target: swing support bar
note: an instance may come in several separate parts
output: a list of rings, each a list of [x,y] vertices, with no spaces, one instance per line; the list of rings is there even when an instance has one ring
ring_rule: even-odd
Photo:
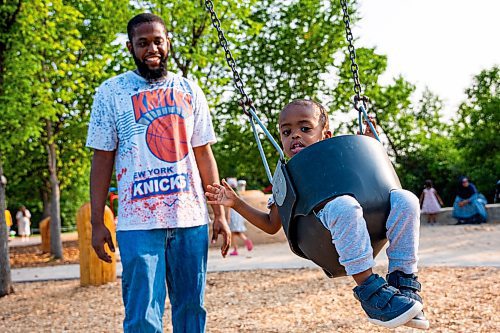
[[[244,112],[249,114],[250,120],[252,127],[253,133],[258,146],[259,152],[265,168],[266,174],[270,182],[272,183],[273,179],[267,159],[264,152],[260,138],[257,131],[256,124],[257,123],[264,133],[265,135],[270,141],[279,154],[280,156],[280,160],[283,164],[285,160],[284,154],[281,148],[274,138],[270,133],[267,128],[262,122],[257,115],[255,107],[251,104],[248,110],[242,105]]]

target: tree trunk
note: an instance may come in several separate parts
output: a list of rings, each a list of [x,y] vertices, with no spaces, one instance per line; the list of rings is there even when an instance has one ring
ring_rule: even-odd
[[[47,186],[40,190],[43,204],[42,220],[46,218],[47,217],[51,216],[51,207],[50,188],[50,184],[47,184]]]
[[[8,242],[8,235],[6,223],[5,218],[5,190],[6,184],[0,180],[0,297],[1,297],[13,292],[10,269],[9,253]],[[3,174],[3,170],[1,162],[1,152],[0,155],[0,178],[5,179]]]
[[[7,228],[5,218],[5,211],[6,207],[5,202],[5,192],[6,182],[3,174],[2,159],[2,154],[0,151],[0,297],[4,296],[14,291],[12,285],[10,269]],[[2,29],[0,32],[3,38],[0,42],[0,98],[3,94],[4,73],[5,57],[5,51],[8,49],[4,39],[10,31],[16,20],[18,14],[21,8],[21,1],[18,1],[15,10],[11,15],[7,16],[5,22],[2,22]],[[2,1],[2,5],[4,5],[4,1]]]
[[[62,259],[63,257],[61,235],[60,205],[60,193],[59,182],[57,176],[57,165],[56,146],[53,140],[53,135],[52,122],[48,119],[46,128],[47,130],[47,142],[48,162],[51,192],[51,207],[50,214],[51,218],[50,223],[50,237],[51,253],[55,259]]]

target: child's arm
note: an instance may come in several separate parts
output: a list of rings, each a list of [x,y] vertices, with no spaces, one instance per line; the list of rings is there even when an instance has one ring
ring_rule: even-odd
[[[438,193],[435,189],[434,191],[434,195],[435,193],[436,197],[441,205],[442,206],[444,206],[443,200],[442,200],[438,194]]]
[[[422,206],[425,195],[424,191],[421,192],[423,193],[421,193],[419,201],[420,201],[420,206],[422,209]]]
[[[208,185],[206,195],[208,199],[207,203],[210,204],[221,205],[232,208],[245,218],[248,221],[265,232],[270,234],[274,234],[279,231],[281,227],[281,223],[278,211],[275,205],[272,206],[270,213],[266,213],[252,207],[242,200],[236,194],[225,180],[221,180],[223,185],[218,184]]]

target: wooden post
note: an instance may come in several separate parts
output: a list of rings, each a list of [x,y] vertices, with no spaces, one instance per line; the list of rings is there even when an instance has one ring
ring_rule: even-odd
[[[41,236],[41,247],[42,253],[50,253],[50,216],[44,219],[39,223],[39,227]]]
[[[112,259],[112,263],[107,263],[99,259],[95,253],[91,243],[92,233],[92,229],[90,219],[91,214],[90,203],[85,203],[79,210],[77,214],[77,226],[79,242],[80,258],[80,282],[81,286],[96,285],[100,285],[116,281],[116,257],[114,253],[110,251],[106,244],[105,249],[110,255]],[[116,229],[112,211],[106,205],[104,216],[104,222],[106,226],[110,231],[116,247]]]

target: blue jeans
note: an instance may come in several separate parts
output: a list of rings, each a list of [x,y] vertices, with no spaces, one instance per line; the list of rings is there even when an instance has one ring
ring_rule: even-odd
[[[203,306],[207,267],[208,237],[208,225],[198,227],[128,231],[117,231],[117,237],[123,269],[122,278],[122,292],[125,309],[124,332],[163,332],[162,318],[165,304],[167,287],[172,310],[172,324],[174,333],[196,333],[205,331],[206,312]]]

